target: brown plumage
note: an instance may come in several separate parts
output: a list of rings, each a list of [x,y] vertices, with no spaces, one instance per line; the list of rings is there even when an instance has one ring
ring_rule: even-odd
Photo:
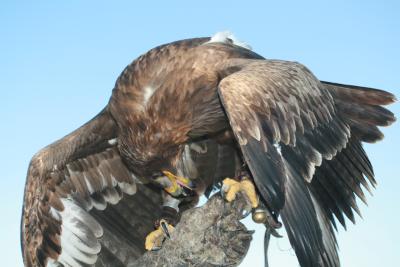
[[[29,167],[25,191],[21,235],[25,266],[125,266],[143,253],[144,236],[151,230],[152,223],[160,214],[161,190],[151,185],[153,176],[163,170],[171,170],[198,182],[198,194],[227,176],[233,177],[244,163],[249,170],[262,200],[273,212],[281,216],[301,266],[339,266],[334,230],[336,217],[344,225],[344,215],[354,221],[353,209],[359,213],[355,200],[355,195],[365,201],[361,185],[369,189],[367,180],[375,186],[372,168],[360,142],[375,142],[384,137],[376,126],[387,126],[395,120],[393,114],[381,106],[392,103],[395,99],[392,94],[376,89],[321,82],[304,66],[295,62],[268,60],[226,38],[218,41],[208,38],[199,38],[175,42],[154,48],[131,63],[118,78],[109,103],[97,116],[77,130],[40,151],[33,157]]]

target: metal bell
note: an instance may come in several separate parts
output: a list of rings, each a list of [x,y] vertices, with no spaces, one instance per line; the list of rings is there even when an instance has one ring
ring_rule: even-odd
[[[267,215],[268,215],[266,210],[261,208],[256,208],[252,213],[252,218],[255,223],[260,223],[258,224],[265,223],[267,220]]]

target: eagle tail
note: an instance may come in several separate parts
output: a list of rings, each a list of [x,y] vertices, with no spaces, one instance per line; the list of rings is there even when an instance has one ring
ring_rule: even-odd
[[[373,143],[382,139],[384,134],[379,130],[377,126],[388,126],[396,120],[394,114],[382,106],[390,104],[396,101],[396,97],[390,93],[382,90],[356,86],[332,83],[326,82],[322,82],[326,88],[330,91],[334,99],[337,108],[343,119],[350,125],[352,134],[356,138],[364,142]]]

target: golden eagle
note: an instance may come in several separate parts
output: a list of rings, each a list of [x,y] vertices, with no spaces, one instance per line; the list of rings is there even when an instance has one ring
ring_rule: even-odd
[[[280,226],[278,218],[282,220],[301,266],[339,266],[335,233],[335,218],[344,226],[346,217],[354,222],[354,211],[359,213],[355,197],[365,200],[361,186],[369,190],[369,184],[376,185],[371,164],[362,146],[362,142],[374,143],[384,136],[376,126],[386,126],[395,121],[394,114],[382,107],[395,101],[394,95],[381,90],[319,81],[306,67],[296,62],[266,59],[226,34],[217,34],[211,38],[198,38],[179,41],[156,47],[133,61],[122,73],[117,80],[108,104],[97,116],[70,134],[39,151],[30,161],[25,190],[21,230],[21,240],[25,266],[111,266],[125,266],[141,255],[147,249],[160,248],[163,239],[177,222],[179,212],[195,205],[199,196],[219,183],[227,200],[232,201],[239,190],[245,192],[255,213],[253,217],[273,229]],[[259,214],[260,210],[268,215],[269,221]]]

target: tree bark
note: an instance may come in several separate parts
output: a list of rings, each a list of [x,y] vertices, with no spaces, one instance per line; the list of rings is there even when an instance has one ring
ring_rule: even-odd
[[[155,266],[171,267],[182,266],[235,266],[239,265],[247,253],[252,239],[253,231],[248,231],[246,227],[239,221],[242,217],[243,208],[248,204],[242,195],[238,194],[237,199],[231,203],[227,203],[218,193],[208,200],[206,204],[201,207],[193,208],[188,210],[183,213],[180,221],[171,235],[171,238],[165,241],[162,248],[158,251],[153,251],[145,253],[142,257],[129,266],[132,267]]]

